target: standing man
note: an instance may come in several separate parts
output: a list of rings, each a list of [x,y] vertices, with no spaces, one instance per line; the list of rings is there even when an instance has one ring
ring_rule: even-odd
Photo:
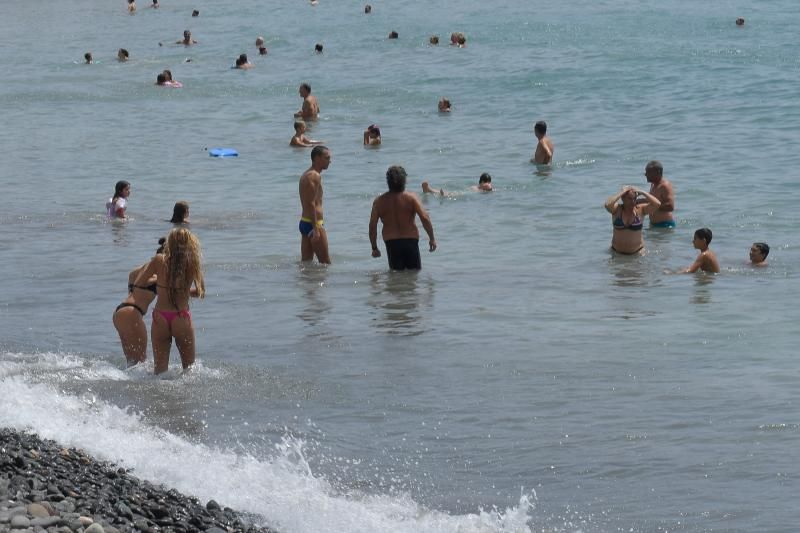
[[[545,121],[537,121],[534,126],[534,132],[538,142],[532,162],[539,164],[545,164],[549,165],[552,161],[554,146],[550,138],[546,136],[547,129],[547,125]]]
[[[320,264],[331,264],[328,248],[328,240],[324,225],[322,204],[323,196],[322,179],[321,172],[329,167],[331,160],[331,152],[327,147],[320,145],[314,147],[311,152],[311,167],[303,173],[299,181],[299,190],[302,212],[299,228],[301,235],[301,261],[311,261],[315,254]]]
[[[303,103],[301,109],[293,115],[307,121],[311,120],[315,120],[318,118],[319,110],[319,106],[316,97],[311,94],[311,86],[307,83],[302,83],[299,88],[299,94],[303,99]]]
[[[380,257],[381,253],[377,245],[377,226],[379,218],[382,223],[382,237],[385,244],[389,265],[392,270],[421,270],[421,262],[418,243],[419,235],[414,216],[418,216],[429,238],[429,249],[432,253],[437,247],[431,220],[415,194],[405,191],[407,174],[402,166],[390,166],[386,173],[386,178],[389,191],[374,199],[369,225],[369,237],[372,248],[372,257]]]
[[[663,166],[659,161],[653,160],[647,163],[645,170],[645,174],[647,181],[651,184],[650,189],[650,193],[658,199],[661,203],[660,207],[654,212],[650,214],[650,223],[651,227],[662,228],[674,228],[676,223],[673,217],[674,204],[675,198],[672,183],[663,177]]]

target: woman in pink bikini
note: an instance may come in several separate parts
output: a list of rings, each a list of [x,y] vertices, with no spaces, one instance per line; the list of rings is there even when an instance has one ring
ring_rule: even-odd
[[[154,368],[155,375],[168,371],[170,351],[173,337],[180,354],[183,370],[188,368],[195,362],[195,334],[189,309],[189,296],[204,297],[205,289],[201,263],[201,247],[198,239],[185,227],[172,229],[169,234],[162,254],[155,255],[136,280],[136,285],[144,284],[155,274],[157,281],[157,298],[152,314],[151,337],[155,363]]]

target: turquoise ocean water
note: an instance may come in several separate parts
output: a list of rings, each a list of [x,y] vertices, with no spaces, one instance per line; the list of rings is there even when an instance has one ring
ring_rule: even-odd
[[[7,2],[0,17],[0,47],[3,163],[0,172],[0,248],[4,277],[0,294],[0,425],[29,429],[133,468],[138,475],[245,511],[282,531],[796,531],[800,432],[797,357],[798,80],[797,3],[588,0],[564,3],[498,1],[374,2],[371,16],[355,1],[224,2],[165,0],[157,11],[141,0],[136,15],[127,15],[124,1]],[[203,242],[208,296],[192,306],[199,350],[198,372],[182,378],[175,365],[165,380],[151,377],[152,365],[126,371],[111,315],[124,296],[128,271],[149,258],[177,200],[190,201],[192,228]],[[384,172],[392,163],[406,166],[412,191],[424,180],[461,194],[447,199],[425,198],[440,244],[418,275],[389,273],[384,259],[371,259],[367,227],[372,198],[385,190]],[[325,176],[325,220],[334,264],[328,268],[299,264],[297,178],[309,165],[309,151],[288,148],[300,82],[310,83],[323,113],[308,135],[327,142],[334,159]],[[642,170],[649,159],[660,159],[677,192],[675,231],[644,230],[647,253],[639,258],[613,257],[608,250],[612,227],[602,202],[624,184],[646,185]],[[666,274],[692,263],[692,232],[710,226],[722,271],[718,276]],[[557,150],[552,170],[532,166],[534,121],[546,120]],[[108,223],[103,206],[121,178],[132,182],[128,223]],[[759,239],[772,245],[768,269],[747,266],[747,249]],[[361,131],[372,122],[382,127],[383,146],[363,149]],[[466,191],[482,172],[491,172],[497,192],[482,195]],[[179,91],[154,87],[155,76],[166,67],[185,85]],[[205,147],[236,147],[237,159],[211,159]],[[229,69],[243,51],[256,66],[248,72]],[[451,31],[466,32],[467,48],[447,46]],[[451,115],[438,115],[435,102],[444,95],[454,103]],[[175,45],[185,28],[200,42],[192,48]],[[270,54],[258,57],[253,41],[263,34]],[[129,63],[116,62],[119,47],[130,50]],[[82,65],[85,51],[92,51],[97,64]]]

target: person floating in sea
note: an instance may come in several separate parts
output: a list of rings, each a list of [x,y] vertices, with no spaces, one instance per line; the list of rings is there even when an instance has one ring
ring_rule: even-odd
[[[323,52],[323,45],[320,43],[316,43],[315,46],[315,53],[320,54],[324,53]]]
[[[441,113],[447,113],[451,112],[451,103],[449,99],[445,98],[441,98],[438,103],[438,111]]]
[[[414,219],[418,216],[429,239],[429,251],[434,252],[437,248],[433,227],[430,217],[415,194],[405,191],[407,176],[406,172],[402,166],[390,166],[386,173],[388,191],[374,200],[369,223],[369,238],[372,250],[372,257],[380,257],[381,253],[377,243],[377,227],[379,220],[382,224],[382,236],[385,246],[389,265],[392,270],[421,270],[421,260],[419,250],[419,232]]]
[[[170,222],[176,224],[189,224],[189,206],[188,202],[184,201],[179,201],[174,204],[172,219],[171,217]]]
[[[151,336],[155,363],[154,368],[155,374],[160,374],[168,370],[171,345],[173,338],[179,351],[183,369],[186,370],[194,364],[196,355],[195,334],[189,309],[190,296],[205,297],[205,288],[201,262],[201,248],[199,240],[185,226],[171,230],[167,237],[163,252],[155,255],[139,274],[135,282],[136,286],[145,286],[154,275],[157,281],[157,299],[152,313]]]
[[[156,9],[160,7],[159,2],[159,0],[152,0],[151,8],[152,8]]]
[[[290,146],[307,147],[312,147],[319,144],[324,144],[324,141],[319,141],[310,139],[305,136],[306,126],[305,122],[301,121],[295,121],[294,126],[295,134],[290,141]]]
[[[178,88],[183,88],[182,83],[178,81],[173,79],[173,74],[172,76],[171,70],[165,69],[162,73],[164,77],[164,85],[169,87]]]
[[[684,273],[694,273],[699,270],[711,273],[720,273],[720,267],[715,254],[708,248],[712,239],[712,233],[710,229],[706,228],[702,228],[695,231],[693,239],[693,244],[694,248],[700,251],[696,259],[692,265],[682,271]]]
[[[363,144],[366,146],[376,146],[381,145],[381,132],[379,127],[375,124],[371,124],[363,133]]]
[[[533,158],[531,161],[536,164],[545,165],[551,164],[554,151],[554,146],[550,138],[546,135],[547,131],[547,125],[545,121],[537,121],[534,126],[534,132],[538,141]]]
[[[184,30],[183,35],[183,39],[175,42],[177,43],[175,44],[182,44],[186,46],[188,46],[199,43],[197,42],[199,41],[193,40],[191,35],[191,31],[187,29],[188,30]],[[195,16],[194,13],[193,16]]]
[[[199,10],[196,10],[196,9],[192,11],[192,17],[198,17],[199,15]]]
[[[368,5],[365,5],[364,12],[366,14],[370,14],[372,11],[372,7],[370,4],[366,4]]]
[[[124,62],[128,61],[129,57],[129,53],[126,49],[122,48],[120,48],[117,54],[117,58],[119,62]]]
[[[476,192],[493,192],[492,177],[489,173],[482,173],[479,177],[478,184],[470,187],[470,190]],[[427,193],[442,196],[455,196],[461,193],[456,193],[444,190],[445,189],[432,187],[426,180],[421,183],[423,193]]]
[[[110,198],[106,204],[106,208],[108,217],[114,219],[126,219],[127,198],[130,196],[131,188],[130,183],[124,180],[120,180],[115,185],[115,194]]]
[[[153,276],[145,281],[144,285],[135,285],[139,274],[146,268],[147,262],[131,271],[128,278],[128,296],[115,310],[112,316],[112,321],[119,335],[122,348],[125,355],[128,367],[141,363],[146,362],[147,339],[147,331],[144,319],[149,306],[156,297],[157,287],[157,278]],[[162,253],[166,239],[162,237],[158,242],[159,244],[156,254]]]
[[[673,187],[670,181],[663,177],[663,166],[659,161],[653,160],[648,162],[645,168],[645,175],[647,180],[650,184],[650,193],[659,199],[661,203],[659,209],[650,215],[650,223],[651,227],[660,228],[673,228],[677,226],[673,216],[675,197]]]
[[[644,243],[642,233],[644,215],[649,214],[658,209],[660,202],[655,196],[631,186],[624,186],[620,192],[608,198],[605,204],[605,209],[611,214],[613,230],[611,248],[615,252],[626,255],[639,254],[644,248]],[[643,202],[637,203],[637,197],[643,197]]]
[[[740,17],[738,18],[737,18],[735,22],[737,26],[743,26],[745,23],[745,19]]]
[[[85,64],[92,64],[93,62],[93,57],[91,52],[86,52],[84,55]]]
[[[329,167],[331,160],[331,153],[329,149],[321,144],[313,148],[311,152],[311,167],[303,173],[299,181],[299,193],[302,211],[299,229],[301,236],[301,261],[311,261],[315,255],[320,264],[330,264],[331,260],[329,255],[327,234],[324,228],[323,207],[323,190],[321,173]]]
[[[434,46],[439,44],[439,37],[436,35],[431,35],[429,39],[429,44],[434,45]]]
[[[260,47],[259,48],[259,54],[262,55],[267,55],[268,53],[268,51],[266,47],[262,46]]]
[[[398,39],[399,37],[399,35],[397,31],[391,31],[388,36],[388,39]]]
[[[319,105],[315,96],[311,94],[311,86],[307,83],[302,83],[299,88],[298,91],[303,100],[302,106],[300,110],[294,114],[295,117],[299,117],[306,121],[318,119],[319,109]]]
[[[466,35],[462,32],[452,32],[450,38],[450,42],[451,46],[456,46],[462,48],[466,46]]]
[[[249,62],[246,54],[242,53],[236,60],[235,65],[233,68],[238,69],[249,69],[253,67],[253,64]]]
[[[752,265],[759,267],[764,267],[768,265],[767,258],[771,249],[768,244],[764,242],[755,242],[751,247],[749,253],[749,258]]]
[[[135,0],[128,0],[128,8],[127,6],[128,11],[130,14],[134,14],[136,11],[136,7]]]
[[[265,45],[265,41],[263,36],[258,36],[255,41],[255,47],[259,49]]]

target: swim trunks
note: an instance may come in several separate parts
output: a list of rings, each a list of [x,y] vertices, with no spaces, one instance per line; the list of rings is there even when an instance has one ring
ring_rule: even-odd
[[[302,217],[299,223],[299,230],[302,235],[308,237],[314,228],[311,219],[304,217]],[[318,220],[317,223],[318,227],[324,227],[324,220]]]
[[[405,238],[407,239],[395,239],[384,241],[386,249],[389,265],[392,270],[417,270],[421,269],[421,261],[418,244],[420,239]]]
[[[651,227],[656,228],[675,228],[677,223],[673,220],[667,220],[662,222],[652,223],[651,221]]]

